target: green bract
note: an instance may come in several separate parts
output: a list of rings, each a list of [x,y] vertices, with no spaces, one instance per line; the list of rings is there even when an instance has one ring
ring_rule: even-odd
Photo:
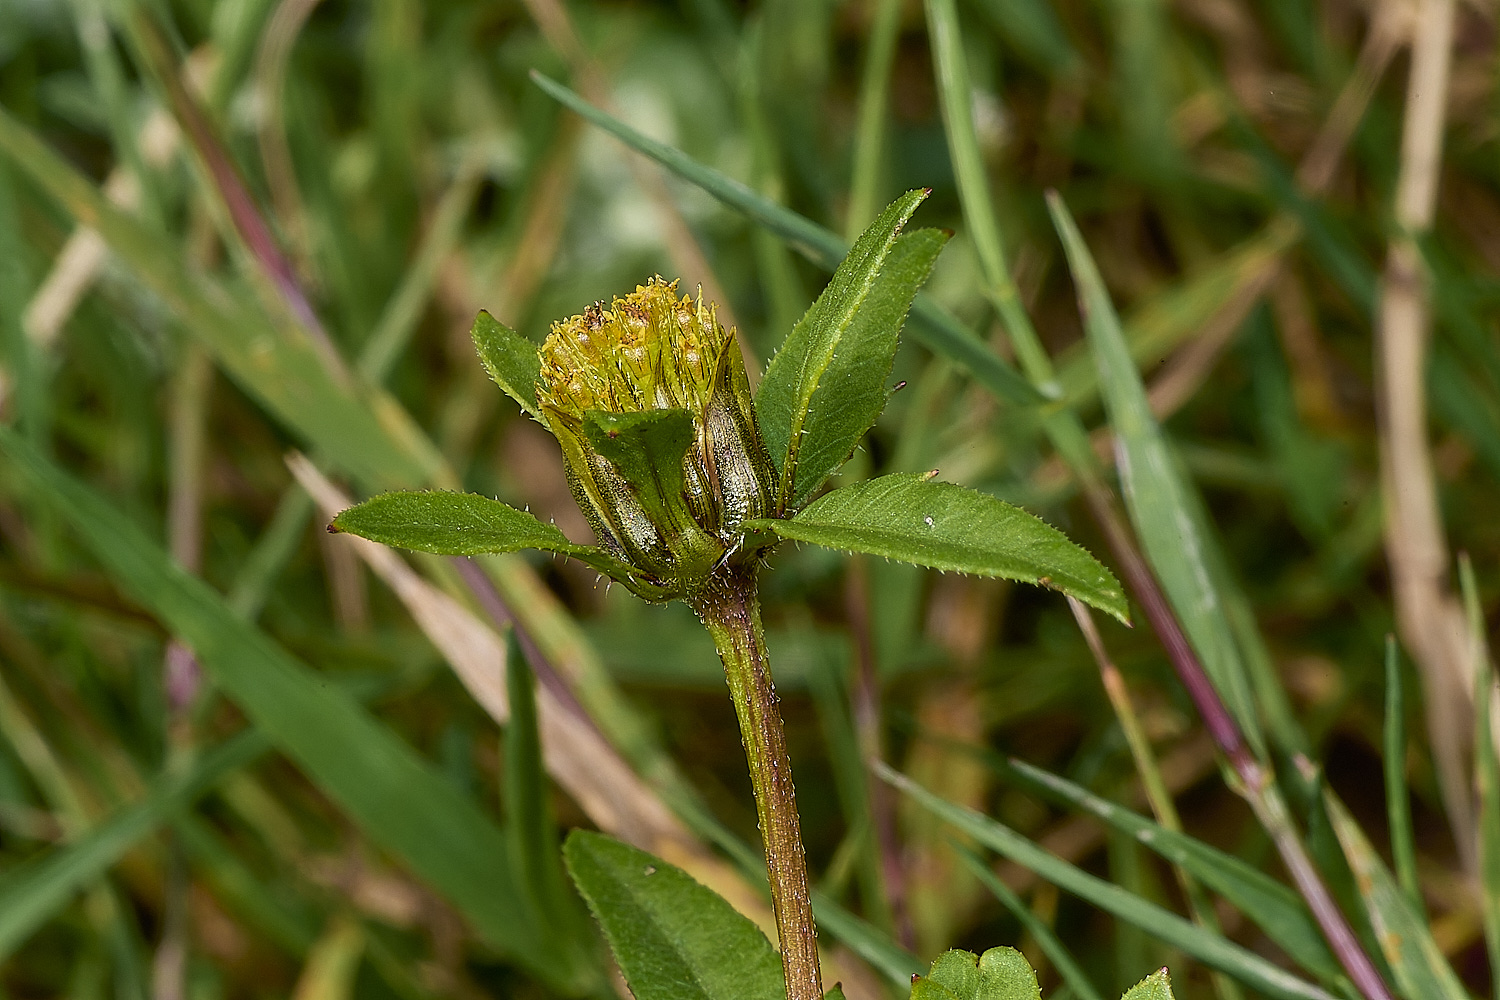
[[[1090,555],[1040,520],[992,497],[918,476],[894,475],[832,491],[812,502],[873,424],[884,406],[900,328],[948,235],[935,230],[901,231],[928,192],[912,191],[891,204],[856,242],[819,298],[789,334],[752,399],[736,336],[718,325],[713,304],[676,295],[676,285],[655,277],[629,294],[555,324],[541,349],[483,312],[472,331],[479,355],[496,383],[559,440],[573,494],[599,539],[599,546],[575,545],[554,528],[499,502],[465,494],[392,492],[340,513],[331,527],[393,545],[456,556],[537,548],[580,559],[648,600],[693,599],[723,574],[753,565],[784,537],[965,573],[1009,578],[1053,587],[1126,621],[1127,609],[1118,581]]]

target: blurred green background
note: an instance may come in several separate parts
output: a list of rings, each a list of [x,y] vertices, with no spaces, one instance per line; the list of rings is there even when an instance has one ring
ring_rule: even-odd
[[[827,280],[826,261],[580,120],[529,78],[538,69],[642,132],[847,240],[904,189],[933,189],[916,222],[956,230],[926,290],[963,328],[1018,365],[1006,311],[1019,302],[1056,367],[1052,403],[1017,402],[908,334],[892,378],[905,383],[842,478],[927,469],[1027,507],[1119,569],[1044,427],[1059,406],[1078,414],[1111,464],[1109,420],[1044,192],[1055,188],[1074,212],[1116,306],[1203,546],[1189,554],[1261,740],[1341,901],[1364,912],[1316,794],[1319,767],[1387,858],[1387,772],[1408,780],[1418,886],[1436,944],[1471,992],[1490,990],[1474,829],[1495,795],[1473,795],[1473,660],[1427,648],[1459,621],[1449,550],[1472,557],[1471,624],[1494,614],[1500,546],[1500,169],[1494,8],[1426,0],[959,0],[600,2],[596,0],[0,0],[0,586],[0,996],[145,999],[543,996],[608,991],[590,931],[510,906],[528,865],[556,858],[518,834],[548,809],[560,827],[601,826],[754,901],[737,860],[757,834],[737,731],[713,648],[684,607],[647,607],[573,563],[516,557],[486,564],[500,603],[533,634],[549,787],[527,791],[543,764],[504,714],[527,689],[503,682],[486,607],[446,563],[378,561],[323,531],[328,504],[303,492],[320,470],[347,496],[434,484],[498,496],[586,537],[552,441],[487,381],[467,336],[481,307],[538,341],[551,323],[659,273],[711,298],[763,364]],[[927,962],[945,947],[1023,946],[1050,994],[1062,981],[1039,944],[954,852],[953,830],[864,774],[860,757],[876,754],[949,800],[985,811],[1069,862],[1173,911],[1190,912],[1174,868],[1118,832],[1037,794],[998,763],[1013,755],[1145,814],[1144,769],[1073,616],[1058,594],[784,546],[765,579],[766,614],[814,879],[877,943],[825,926],[823,935],[850,998],[893,995],[904,948]],[[1187,832],[1285,881],[1273,844],[1229,784],[1155,634],[1100,624],[1160,781]],[[1234,995],[1192,957],[1014,864],[992,866],[1107,995],[1169,963],[1181,996]],[[1374,329],[1422,332],[1389,296],[1406,247],[1420,260],[1412,299],[1432,317],[1425,360],[1393,371]],[[1434,111],[1409,91],[1410,44],[1451,25]],[[1385,635],[1401,628],[1405,736],[1388,745]],[[1210,906],[1225,936],[1279,965],[1290,960],[1233,906]],[[1420,143],[1403,119],[1438,125],[1437,200],[1423,216]],[[1426,431],[1430,481],[1403,471],[1401,425]],[[1403,492],[1434,488],[1436,512],[1382,499],[1383,469]],[[1376,419],[1425,386],[1412,426]],[[1401,561],[1425,525],[1447,549]],[[929,28],[933,8],[958,20],[947,50]],[[300,487],[285,459],[309,455]]]

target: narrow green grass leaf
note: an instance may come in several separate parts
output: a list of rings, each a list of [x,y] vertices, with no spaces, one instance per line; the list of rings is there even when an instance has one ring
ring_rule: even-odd
[[[568,870],[605,933],[627,983],[637,1000],[779,1000],[785,996],[780,959],[763,932],[722,898],[670,864],[604,835],[574,830],[563,846]]]
[[[960,859],[982,885],[998,899],[1032,937],[1067,985],[1080,1000],[1103,1000],[1073,956],[1048,925],[1039,918],[974,852],[955,842],[954,847]]]
[[[1492,718],[1495,690],[1492,662],[1488,645],[1485,620],[1471,561],[1467,553],[1461,553],[1459,559],[1461,590],[1471,637],[1475,671],[1474,694],[1475,725],[1474,729],[1475,779],[1478,795],[1481,911],[1495,997],[1500,997],[1500,767],[1493,738]],[[1418,907],[1415,911],[1420,916],[1423,911]]]
[[[505,731],[504,781],[502,793],[515,877],[539,924],[552,933],[583,947],[587,936],[579,933],[581,924],[586,927],[586,920],[577,909],[577,898],[567,888],[560,861],[558,833],[549,798],[537,714],[534,675],[511,629],[509,636],[505,675],[511,717]]]
[[[585,101],[581,96],[534,70],[530,77],[541,89],[582,117],[754,221],[781,236],[818,265],[833,271],[845,257],[848,248],[836,234],[772,201],[747,186],[696,161],[676,149],[652,139]],[[912,335],[918,342],[956,362],[997,397],[1019,405],[1035,405],[1046,402],[1039,392],[977,336],[929,298],[919,293],[912,307]]]
[[[471,801],[342,690],[326,682],[258,630],[241,621],[202,581],[187,573],[102,498],[48,462],[8,430],[0,429],[0,453],[36,488],[34,493],[66,518],[119,585],[190,647],[215,682],[277,747],[290,757],[376,844],[398,858],[463,912],[478,933],[563,991],[577,993],[582,985],[563,976],[549,961],[555,950],[516,906],[505,835]]]
[[[253,731],[239,735],[203,755],[188,774],[160,778],[142,800],[119,811],[76,840],[6,872],[0,879],[0,963],[7,958],[81,890],[94,883],[132,847],[220,779],[254,759],[269,747],[267,739]]]
[[[876,282],[887,280],[882,270],[901,230],[927,195],[926,190],[908,192],[884,210],[857,241],[818,298],[791,331],[765,373],[755,399],[756,414],[772,460],[781,476],[779,507],[793,508],[832,473],[825,456],[804,471],[800,459],[805,446],[820,451],[854,436],[836,462],[841,463],[873,421],[853,428],[862,413],[878,414],[884,403],[884,382],[894,358],[896,335],[912,296],[932,264],[930,258],[911,284],[911,291],[897,307],[898,294],[875,295]],[[873,378],[861,377],[849,384],[861,364],[879,367]],[[910,275],[898,272],[894,277],[896,284],[906,284]],[[879,315],[861,316],[868,303]]]
[[[597,547],[573,544],[554,525],[542,523],[532,515],[481,495],[446,491],[412,491],[381,494],[340,513],[329,527],[334,530],[347,532],[387,545],[438,554],[467,556],[535,549],[571,556],[611,575],[631,575],[628,567]]]
[[[844,945],[897,986],[904,987],[911,983],[912,977],[922,972],[924,967],[920,960],[902,947],[891,937],[820,892],[814,891],[812,897],[815,918],[820,928]]]
[[[541,419],[535,390],[540,376],[541,359],[536,345],[497,320],[488,311],[480,311],[472,326],[471,337],[481,360],[494,382],[532,418]]]
[[[192,335],[202,341],[229,375],[272,414],[346,470],[370,484],[390,486],[434,481],[443,460],[403,411],[384,394],[341,383],[330,372],[310,341],[286,321],[277,324],[243,288],[215,284],[186,265],[177,247],[113,205],[94,185],[43,143],[30,129],[0,108],[0,148],[81,224],[95,229],[125,265],[167,305]]]
[[[1056,76],[1071,76],[1082,68],[1082,61],[1063,30],[1052,5],[1042,0],[978,0],[975,6],[1013,49],[1035,67]]]
[[[317,921],[315,908],[294,896],[290,901],[274,890],[274,886],[239,858],[213,824],[194,813],[178,816],[172,827],[185,849],[194,873],[206,883],[216,900],[224,906],[231,917],[292,955],[303,956],[316,939]]]
[[[894,474],[831,491],[791,519],[747,522],[746,527],[773,531],[785,538],[957,572],[1016,580],[1054,588],[1128,623],[1128,606],[1117,579],[1088,553],[1037,517],[988,495],[916,474]]]
[[[790,491],[792,509],[804,504],[849,457],[883,410],[888,396],[886,383],[895,358],[900,333],[916,290],[924,283],[949,234],[927,228],[897,238],[871,281],[868,293],[841,330],[808,330],[808,320],[824,301],[821,296],[772,361],[756,397],[756,408],[774,460],[779,458],[784,443],[796,480]],[[792,420],[791,437],[787,437],[783,410],[789,395],[794,399],[793,414],[801,406],[801,420]],[[844,272],[843,266],[823,294],[828,294]],[[778,415],[768,422],[768,411]],[[798,381],[792,386],[788,374]]]
[[[1086,812],[1117,831],[1128,836],[1184,870],[1240,910],[1295,961],[1326,985],[1334,986],[1346,978],[1301,897],[1291,889],[1243,861],[1194,838],[1166,829],[1067,780],[1014,758],[1006,763],[1006,773],[1040,794]]]
[[[1011,829],[968,808],[948,802],[883,764],[875,765],[878,774],[927,809],[987,847],[1033,871],[1046,880],[1158,938],[1165,943],[1267,995],[1284,1000],[1333,1000],[1332,994],[1277,967],[1269,961],[1150,902],[1059,859]]]
[[[1110,423],[1116,435],[1117,463],[1126,505],[1143,550],[1214,685],[1258,754],[1264,757],[1264,738],[1249,693],[1249,684],[1232,629],[1205,562],[1204,543],[1192,510],[1188,483],[1183,479],[1165,438],[1150,409],[1141,378],[1132,362],[1111,300],[1084,241],[1061,199],[1053,194],[1048,202],[1072,271],[1088,341],[1096,363]]]
[[[1324,800],[1329,820],[1350,867],[1376,937],[1394,975],[1401,994],[1408,1000],[1467,1000],[1468,994],[1433,939],[1426,921],[1413,911],[1406,897],[1353,817],[1331,791],[1325,791]]]
[[[1403,689],[1397,644],[1394,635],[1387,635],[1385,662],[1386,696],[1384,718],[1384,754],[1383,765],[1391,846],[1398,882],[1416,913],[1425,913],[1416,869],[1414,838],[1406,773],[1407,746]]]

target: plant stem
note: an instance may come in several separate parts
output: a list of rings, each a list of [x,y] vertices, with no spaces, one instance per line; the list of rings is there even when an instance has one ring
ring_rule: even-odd
[[[808,878],[784,729],[769,668],[760,613],[755,568],[723,569],[704,590],[689,601],[712,637],[724,665],[745,748],[764,845],[788,1000],[821,1000],[822,986]]]

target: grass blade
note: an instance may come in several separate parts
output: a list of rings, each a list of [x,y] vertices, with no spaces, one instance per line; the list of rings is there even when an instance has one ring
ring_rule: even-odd
[[[1033,791],[1094,816],[1114,830],[1128,836],[1184,870],[1239,909],[1291,957],[1325,984],[1335,985],[1345,978],[1303,901],[1292,890],[1244,862],[1194,838],[1166,829],[1067,780],[1014,758],[1005,764],[1005,772]]]
[[[244,623],[202,582],[184,572],[132,524],[97,495],[48,462],[9,431],[0,429],[0,453],[36,488],[36,494],[66,518],[121,587],[160,618],[174,634],[190,646],[213,678],[268,738],[291,759],[379,845],[401,859],[463,912],[479,933],[564,991],[577,992],[582,984],[559,978],[549,961],[555,950],[516,906],[505,835],[481,810],[345,693],[328,684],[260,632]]]
[[[1485,631],[1485,622],[1472,565],[1467,553],[1461,553],[1459,559],[1461,589],[1472,638],[1475,672],[1474,706],[1475,710],[1474,746],[1476,783],[1479,803],[1478,848],[1480,864],[1480,891],[1485,940],[1496,997],[1500,997],[1500,763],[1497,758],[1493,727],[1495,696],[1494,672]]]
[[[252,731],[239,735],[205,754],[188,774],[167,776],[159,780],[144,799],[101,822],[76,841],[5,873],[0,879],[0,961],[4,961],[79,891],[96,881],[118,859],[178,811],[226,775],[250,762],[270,746],[262,734]]]
[[[1103,1000],[1070,953],[1049,927],[1030,910],[1025,904],[983,861],[977,854],[955,843],[958,856],[974,875],[1018,920],[1057,969],[1064,982],[1080,1000]]]
[[[1384,757],[1383,762],[1389,831],[1398,882],[1415,912],[1420,915],[1425,912],[1416,871],[1414,839],[1406,774],[1407,746],[1403,691],[1397,643],[1394,635],[1387,635],[1385,663],[1386,696],[1384,720]]]
[[[1007,827],[972,810],[949,803],[886,766],[877,763],[877,773],[914,800],[987,847],[1029,869],[1063,889],[1133,925],[1138,926],[1165,943],[1265,994],[1283,1000],[1332,1000],[1332,994],[1281,969],[1257,955],[1195,925],[1181,917],[1059,859]]]
[[[1113,305],[1086,245],[1061,199],[1054,196],[1048,201],[1074,277],[1087,338],[1094,355],[1111,424],[1115,432],[1119,473],[1128,510],[1148,559],[1212,681],[1259,757],[1264,757],[1264,739],[1250,698],[1248,680],[1234,637],[1203,556],[1203,545],[1188,493],[1191,487],[1183,480],[1163,434],[1150,409],[1140,376],[1131,360]]]
[[[185,264],[177,248],[109,202],[100,191],[8,112],[0,108],[0,149],[80,223],[96,230],[137,277],[169,306],[190,333],[201,340],[228,374],[272,414],[337,461],[342,468],[370,484],[392,486],[436,481],[442,461],[409,419],[388,397],[373,391],[366,400],[330,374],[313,343],[298,331],[276,326],[253,299],[235,287],[208,285]],[[383,422],[382,433],[371,433],[372,419]]]
[[[793,244],[804,256],[832,271],[844,257],[848,248],[835,233],[773,202],[743,184],[701,164],[677,149],[653,140],[590,104],[577,94],[534,70],[531,79],[553,98],[622,141]],[[917,341],[960,364],[973,378],[999,397],[1020,405],[1035,405],[1044,399],[1023,377],[1001,359],[986,344],[925,295],[918,294],[912,308],[912,335]]]
[[[1352,871],[1373,928],[1403,996],[1410,1000],[1467,1000],[1468,994],[1433,939],[1426,921],[1411,908],[1406,897],[1352,816],[1331,791],[1325,791],[1325,803],[1331,824]]]

